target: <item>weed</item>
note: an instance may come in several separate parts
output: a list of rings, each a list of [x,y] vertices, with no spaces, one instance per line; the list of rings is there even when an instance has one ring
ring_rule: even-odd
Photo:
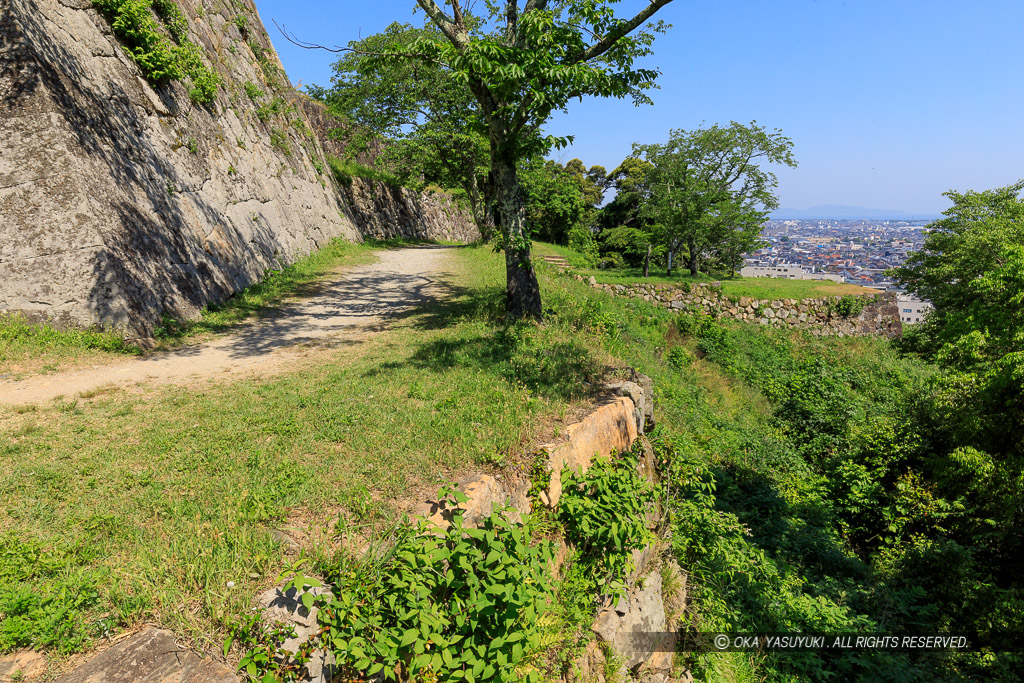
[[[263,98],[265,94],[261,88],[251,81],[246,81],[243,86],[247,95],[254,103]]]
[[[146,79],[155,84],[189,77],[192,83],[189,94],[194,103],[206,105],[212,104],[221,81],[219,76],[204,63],[199,47],[187,38],[188,22],[173,0],[93,0],[93,6],[110,21],[113,30],[142,71]],[[158,24],[151,12],[151,8],[161,20],[174,41],[173,45],[160,33]]]
[[[603,593],[620,594],[625,587],[621,580],[633,570],[632,551],[642,549],[654,538],[646,525],[647,512],[655,496],[654,487],[637,473],[638,453],[634,450],[610,461],[598,460],[583,475],[563,470],[563,492],[558,504],[558,515],[566,531],[566,537],[592,565],[596,574],[603,582]]]
[[[291,154],[291,149],[287,133],[279,129],[271,129],[271,146],[286,154]]]

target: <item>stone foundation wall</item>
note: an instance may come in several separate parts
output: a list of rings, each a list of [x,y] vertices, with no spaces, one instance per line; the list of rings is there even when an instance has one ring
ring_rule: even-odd
[[[0,309],[67,326],[103,325],[117,327],[131,337],[147,337],[164,313],[181,319],[195,318],[205,306],[221,301],[337,238],[410,237],[457,241],[477,240],[471,220],[446,196],[421,197],[409,191],[358,180],[346,189],[335,184],[311,122],[290,86],[252,0],[176,0],[188,21],[188,40],[200,47],[204,63],[222,79],[214,101],[203,107],[191,101],[187,81],[149,83],[90,0],[6,0],[0,3]]]
[[[349,185],[340,187],[340,191],[351,219],[358,228],[362,236],[375,239],[409,238],[450,242],[471,243],[481,239],[481,235],[469,211],[458,205],[452,197],[442,192],[430,192],[418,193],[408,188],[394,186],[357,177],[352,179]]]
[[[686,288],[677,286],[648,284],[614,285],[597,283],[594,277],[587,279],[577,273],[574,278],[612,295],[639,298],[672,310],[701,312],[719,318],[726,318],[775,327],[807,330],[812,334],[820,336],[873,336],[896,337],[902,335],[902,327],[895,293],[882,293],[857,296],[767,300],[724,295],[716,284],[696,285]],[[843,307],[851,304],[855,312],[843,315]]]

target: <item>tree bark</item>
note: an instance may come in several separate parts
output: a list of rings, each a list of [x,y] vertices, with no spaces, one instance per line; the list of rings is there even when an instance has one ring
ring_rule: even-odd
[[[646,256],[644,260],[644,268],[643,277],[648,279],[649,275],[649,271],[650,263],[652,252],[652,245],[649,244],[647,250]]]
[[[689,254],[688,259],[688,267],[692,276],[697,276],[699,272],[699,251],[696,244],[692,239],[688,243]]]
[[[542,307],[539,286],[531,259],[531,242],[525,218],[525,202],[514,159],[496,158],[493,163],[496,184],[497,216],[503,237],[507,276],[506,299],[507,311],[511,319],[533,318],[542,319]]]

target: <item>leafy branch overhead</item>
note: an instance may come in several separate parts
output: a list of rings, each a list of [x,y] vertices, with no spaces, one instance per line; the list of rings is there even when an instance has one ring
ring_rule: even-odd
[[[422,34],[410,43],[389,45],[370,59],[391,63],[423,62],[441,65],[451,80],[468,88],[476,102],[476,113],[468,120],[489,140],[492,190],[489,201],[506,255],[506,302],[510,317],[541,317],[540,291],[530,259],[530,231],[518,169],[519,162],[566,145],[572,138],[543,135],[541,128],[556,110],[564,110],[571,99],[587,96],[630,98],[638,104],[651,102],[645,91],[653,87],[659,71],[637,66],[637,60],[650,55],[654,36],[667,28],[663,22],[648,22],[654,14],[672,0],[656,0],[628,19],[618,18],[613,10],[618,0],[588,0],[550,4],[545,0],[529,0],[522,6],[514,0],[483,5],[486,11],[474,14],[457,0],[447,2],[448,13],[431,0],[417,0],[440,34]]]

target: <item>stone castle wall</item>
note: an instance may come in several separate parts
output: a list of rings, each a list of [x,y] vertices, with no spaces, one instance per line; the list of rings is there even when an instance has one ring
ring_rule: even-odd
[[[605,291],[614,296],[625,296],[639,298],[672,310],[701,312],[719,318],[726,318],[775,327],[803,329],[820,336],[874,336],[895,337],[903,334],[895,293],[868,294],[860,296],[764,300],[747,297],[733,297],[722,294],[720,287],[713,284],[692,286],[688,289],[680,286],[644,284],[618,285],[600,284],[592,277],[587,281],[592,287]],[[857,309],[852,315],[843,315],[844,299]],[[582,275],[574,274],[575,279],[585,281]]]
[[[164,313],[184,319],[260,280],[269,269],[280,269],[338,237],[358,240],[363,235],[471,239],[471,233],[453,217],[443,198],[423,198],[361,181],[340,189],[331,177],[322,149],[294,95],[251,0],[176,0],[188,22],[188,39],[201,48],[204,62],[222,78],[215,101],[207,107],[191,102],[185,82],[150,84],[89,0],[4,0],[0,10],[0,309],[68,325],[100,324],[120,327],[130,336],[146,336]]]

